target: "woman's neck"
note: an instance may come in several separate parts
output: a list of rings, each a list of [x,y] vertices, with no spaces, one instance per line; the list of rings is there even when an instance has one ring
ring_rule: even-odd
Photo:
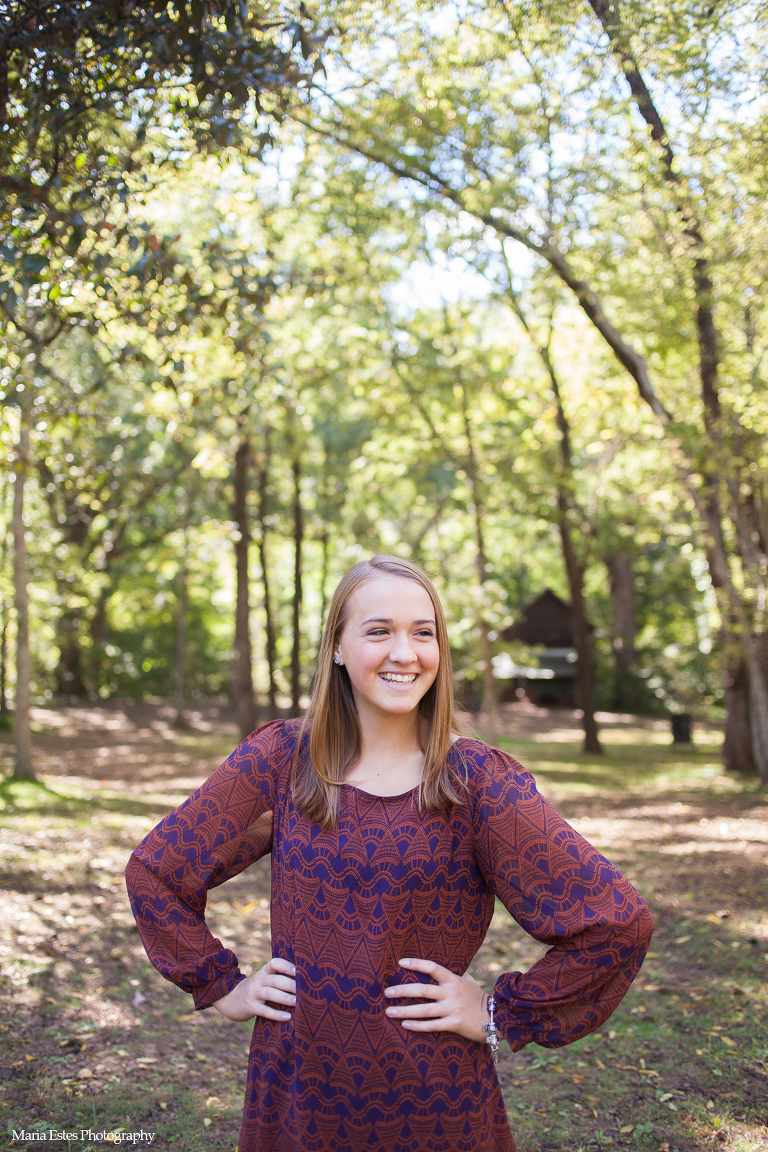
[[[346,776],[346,782],[380,795],[396,795],[416,787],[421,782],[423,759],[420,737],[420,719],[418,710],[401,716],[372,712],[364,707],[358,711],[362,742],[361,754]]]

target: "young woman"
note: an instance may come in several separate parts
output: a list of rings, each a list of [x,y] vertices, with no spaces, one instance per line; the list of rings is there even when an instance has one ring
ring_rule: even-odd
[[[164,819],[133,853],[126,873],[134,914],[150,960],[162,975],[193,995],[196,1009],[214,1008],[233,1021],[255,1018],[238,1152],[512,1152],[514,1146],[494,1067],[496,1029],[516,1052],[531,1041],[546,1047],[564,1046],[600,1027],[620,1003],[641,964],[653,930],[651,915],[635,889],[539,796],[533,778],[512,757],[480,741],[458,735],[446,624],[436,591],[419,567],[394,557],[378,556],[355,565],[341,580],[329,610],[310,709],[304,721],[274,721],[253,732],[194,795]],[[210,934],[204,919],[207,892],[272,850],[271,961],[248,978],[239,971],[237,957]],[[527,973],[504,973],[489,997],[466,971],[486,935],[497,896],[526,931],[551,948]]]

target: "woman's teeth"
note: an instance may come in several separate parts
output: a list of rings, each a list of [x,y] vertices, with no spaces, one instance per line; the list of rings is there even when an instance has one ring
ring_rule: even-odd
[[[410,683],[414,682],[416,678],[416,674],[406,674],[408,675],[389,673],[383,673],[385,674],[380,674],[384,680],[399,683]]]

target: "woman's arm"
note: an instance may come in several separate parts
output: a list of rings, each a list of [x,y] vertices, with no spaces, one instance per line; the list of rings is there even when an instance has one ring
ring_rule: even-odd
[[[600,1027],[619,1004],[639,971],[655,926],[648,908],[633,886],[539,795],[533,776],[503,752],[491,750],[472,787],[472,811],[477,861],[487,883],[515,919],[531,936],[552,947],[527,973],[503,973],[495,985],[496,1024],[515,1051],[532,1041],[546,1047],[558,1047],[575,1041]]]
[[[246,739],[193,795],[163,819],[133,852],[126,869],[126,881],[135,919],[150,962],[164,977],[193,995],[196,1008],[205,1008],[229,994],[244,977],[239,971],[237,957],[210,933],[204,918],[208,890],[238,874],[270,850],[277,775],[281,760],[285,722],[276,721],[263,726]]]

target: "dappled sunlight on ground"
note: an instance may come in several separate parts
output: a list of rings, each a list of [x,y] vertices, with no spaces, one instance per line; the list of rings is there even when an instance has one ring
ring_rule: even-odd
[[[557,1052],[531,1046],[517,1055],[504,1048],[498,1070],[519,1152],[588,1152],[609,1146],[645,1152],[690,1152],[715,1146],[738,1152],[768,1147],[768,797],[754,781],[728,777],[717,760],[718,730],[696,729],[693,746],[673,745],[664,720],[601,716],[604,757],[582,755],[577,713],[544,714],[515,708],[508,710],[500,744],[534,772],[543,795],[638,887],[652,908],[658,926],[644,968],[620,1008],[601,1032]],[[190,999],[165,981],[148,965],[130,913],[121,872],[131,850],[151,827],[213,771],[236,743],[234,725],[202,709],[188,731],[174,730],[172,708],[142,704],[35,710],[35,756],[46,786],[0,784],[0,911],[4,928],[0,946],[0,1061],[6,1080],[2,1101],[7,1118],[151,1128],[158,1135],[154,1146],[181,1152],[231,1152],[237,1139],[250,1028],[224,1021],[213,1011],[193,1013]],[[270,957],[268,859],[210,893],[207,918],[215,935],[236,950],[246,972]],[[527,969],[545,952],[499,905],[486,940],[470,970],[489,990],[500,972]],[[10,740],[3,733],[0,752],[10,766]]]

